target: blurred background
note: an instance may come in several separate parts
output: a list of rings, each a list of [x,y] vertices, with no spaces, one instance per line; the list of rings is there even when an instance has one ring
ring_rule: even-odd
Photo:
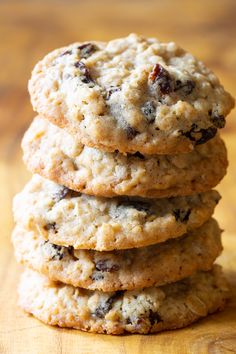
[[[0,295],[0,303],[5,303],[5,299],[14,287],[15,278],[10,275],[16,270],[10,243],[10,234],[13,224],[11,213],[11,204],[12,196],[21,189],[29,176],[21,160],[20,142],[23,134],[35,114],[31,107],[27,89],[27,82],[34,64],[51,50],[75,41],[100,40],[107,40],[118,37],[125,36],[131,32],[157,37],[162,41],[175,41],[207,64],[217,75],[225,87],[232,95],[236,97],[236,0],[121,0],[117,1],[107,0],[14,0],[0,0],[0,198],[1,202],[0,225],[1,229],[0,266],[0,282],[6,284]],[[227,119],[227,126],[222,132],[228,148],[230,165],[227,176],[218,188],[223,196],[216,213],[222,228],[227,230],[225,237],[231,240],[235,236],[236,230],[235,216],[236,212],[236,191],[235,187],[236,171],[236,114],[234,110]],[[1,314],[0,323],[14,327],[14,316],[22,315],[15,313],[12,319],[7,308]],[[14,308],[16,299],[14,294],[11,304]],[[10,351],[1,351],[1,330],[0,332],[0,352],[10,353]],[[4,333],[4,343],[11,340]],[[228,265],[234,259],[227,259]]]

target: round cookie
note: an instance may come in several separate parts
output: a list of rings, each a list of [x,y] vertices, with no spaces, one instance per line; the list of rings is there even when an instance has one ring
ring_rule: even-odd
[[[44,240],[40,235],[35,232],[26,230],[19,225],[16,226],[12,236],[16,259],[20,262],[29,267],[44,274],[52,280],[58,281],[78,287],[86,288],[92,290],[110,291],[125,290],[130,290],[153,286],[158,286],[174,282],[189,276],[198,270],[207,270],[211,269],[213,263],[222,250],[220,231],[216,221],[212,219],[198,229],[195,230],[178,239],[147,247],[122,251],[104,252],[100,252],[88,250],[74,250],[73,247],[65,247],[56,245]]]
[[[219,183],[225,174],[227,165],[227,154],[223,141],[217,136],[206,144],[198,145],[194,151],[185,154],[171,155],[141,155],[140,153],[124,155],[120,153],[108,153],[82,145],[74,140],[71,135],[38,116],[33,122],[23,138],[22,146],[24,153],[24,161],[31,172],[39,174],[71,189],[88,194],[110,197],[121,195],[148,197],[168,197],[192,194],[209,190]]]
[[[222,128],[225,124],[225,117],[234,105],[234,100],[224,89],[215,75],[199,61],[174,43],[162,43],[153,38],[145,38],[132,34],[127,37],[106,42],[97,42],[75,43],[66,47],[55,50],[38,63],[33,71],[29,86],[32,104],[35,110],[59,126],[65,128],[80,141],[86,145],[108,151],[133,152],[139,151],[144,154],[169,154],[187,152],[191,151],[195,145],[204,143],[215,135],[218,128]]]
[[[128,197],[105,198],[91,196],[75,192],[37,175],[34,175],[30,182],[26,185],[22,192],[15,196],[13,205],[14,220],[28,230],[33,230],[41,234],[43,238],[55,244],[85,249],[94,249],[99,251],[140,247],[160,242],[180,236],[189,231],[200,226],[210,218],[220,198],[218,191],[210,191],[190,196],[165,199],[139,199]]]
[[[126,332],[145,334],[184,327],[208,315],[224,308],[225,303],[229,295],[228,287],[219,267],[215,266],[210,272],[199,272],[190,277],[178,282],[160,287],[154,287],[131,291],[123,291],[104,293],[97,291],[91,291],[54,282],[50,282],[45,276],[30,270],[26,270],[21,279],[19,290],[19,304],[26,311],[47,324],[63,327],[70,327],[91,332],[114,334],[121,334]]]

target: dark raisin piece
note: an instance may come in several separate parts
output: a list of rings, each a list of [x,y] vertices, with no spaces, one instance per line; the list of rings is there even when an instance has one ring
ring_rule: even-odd
[[[72,54],[72,50],[68,50],[64,52],[59,56],[71,55]]]
[[[50,231],[51,230],[56,232],[57,231],[56,228],[56,222],[51,222],[53,223],[49,223],[45,225],[44,224],[44,228],[46,231]]]
[[[149,312],[149,320],[151,325],[153,325],[157,323],[162,321],[161,317],[160,316],[157,312],[153,312],[151,309]]]
[[[80,61],[78,61],[73,65],[80,70],[81,74],[82,74],[80,78],[83,83],[93,83],[93,81],[90,74],[89,70],[86,65],[82,62]]]
[[[217,132],[217,128],[213,127],[214,126],[204,129],[199,129],[196,124],[192,124],[190,131],[186,132],[180,131],[180,133],[184,136],[185,136],[190,140],[194,142],[195,142],[196,145],[202,144],[214,137]],[[199,136],[200,134],[200,138]]]
[[[138,134],[140,133],[134,128],[130,126],[127,126],[126,131],[127,137],[130,141],[131,140]]]
[[[113,297],[109,298],[104,304],[99,305],[95,311],[94,315],[99,318],[104,318],[107,313],[111,310],[113,302],[114,302],[114,298]]]
[[[156,108],[153,102],[149,101],[147,102],[142,106],[144,107],[141,107],[141,110],[145,116],[148,123],[150,124],[154,122],[155,121],[156,113]]]
[[[159,86],[161,94],[168,94],[173,91],[173,83],[171,77],[169,73],[162,65],[158,64],[156,64],[153,69],[149,76],[150,79],[153,84],[155,83]]]
[[[53,196],[53,199],[57,202],[58,202],[63,199],[67,196],[70,190],[66,187],[64,187],[60,188]]]
[[[217,132],[217,128],[213,127],[210,127],[206,129],[200,129],[200,132],[202,135],[200,139],[196,140],[196,145],[204,144],[205,143],[209,140],[213,138],[216,134]]]
[[[175,209],[174,211],[173,209],[173,213],[175,217],[176,221],[179,221],[184,223],[188,221],[189,219],[190,213],[191,215],[191,211],[190,209],[184,210],[179,209]]]
[[[74,250],[73,246],[68,246],[67,248],[68,254],[73,255],[73,250]]]
[[[181,91],[181,93],[187,96],[187,95],[191,94],[196,85],[194,81],[190,80],[188,80],[185,82],[179,81],[181,80],[176,80],[175,87],[174,91]]]
[[[89,57],[91,55],[98,49],[94,44],[90,43],[87,43],[83,44],[79,46],[78,47],[79,51],[80,49],[80,58],[85,58],[85,59]]]
[[[132,324],[132,322],[129,316],[126,320],[126,324]]]
[[[121,267],[117,264],[109,264],[109,260],[107,259],[103,260],[101,260],[96,263],[96,270],[104,272],[110,272],[110,273],[118,271],[120,268]]]
[[[215,127],[220,128],[224,128],[225,126],[226,120],[225,122],[225,117],[223,115],[219,115],[216,114],[212,115],[211,120]]]
[[[141,152],[137,152],[133,154],[131,153],[126,153],[126,156],[129,158],[136,157],[142,160],[145,160],[145,156],[140,153]]]
[[[63,246],[59,246],[54,244],[51,244],[52,247],[55,252],[55,253],[52,257],[51,259],[54,260],[62,260],[64,256],[64,248]]]
[[[64,187],[62,187],[58,192],[53,195],[53,199],[57,202],[58,202],[63,199],[67,198],[71,198],[80,197],[82,193],[74,191],[69,189],[70,188]]]
[[[92,280],[96,281],[103,280],[104,279],[104,275],[100,273],[93,273],[91,277]]]
[[[139,152],[137,152],[133,154],[130,155],[136,157],[142,160],[146,159],[144,158],[146,157]]]
[[[150,210],[150,204],[145,202],[133,200],[128,200],[126,203],[126,201],[121,204],[122,205],[133,208],[139,211],[144,212],[147,214],[152,214]]]
[[[107,90],[105,94],[105,99],[108,100],[110,99],[111,95],[115,92],[120,91],[121,89],[120,87],[112,86],[108,89]]]
[[[145,320],[143,317],[139,317],[136,322],[137,322],[137,326],[138,325],[142,324]]]

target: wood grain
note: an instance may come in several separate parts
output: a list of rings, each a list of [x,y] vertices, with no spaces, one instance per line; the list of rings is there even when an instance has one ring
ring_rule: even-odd
[[[226,310],[185,329],[156,335],[144,336],[137,335],[117,337],[101,335],[94,335],[72,330],[66,330],[45,326],[35,319],[24,314],[16,305],[16,287],[20,269],[15,262],[10,241],[10,234],[13,224],[11,213],[11,201],[14,194],[21,189],[29,176],[21,160],[20,142],[23,132],[34,115],[27,92],[27,82],[32,68],[36,61],[52,49],[77,40],[98,39],[105,40],[135,32],[158,37],[162,40],[174,40],[206,62],[219,76],[223,83],[232,94],[236,95],[236,72],[235,68],[236,54],[235,40],[236,34],[236,0],[198,0],[194,1],[182,0],[147,1],[143,0],[129,1],[91,1],[62,1],[58,0],[42,1],[1,1],[0,3],[0,142],[0,193],[1,203],[0,224],[1,228],[0,269],[0,353],[34,354],[55,353],[71,354],[76,353],[123,353],[166,353],[170,354],[199,353],[236,353],[236,262],[235,258],[236,240],[235,234],[236,194],[235,184],[236,176],[236,141],[235,134],[236,128],[235,111],[229,116],[227,128],[222,132],[228,147],[230,165],[227,176],[218,188],[224,197],[217,209],[216,215],[224,231],[224,242],[225,250],[220,260],[232,285],[233,296]]]

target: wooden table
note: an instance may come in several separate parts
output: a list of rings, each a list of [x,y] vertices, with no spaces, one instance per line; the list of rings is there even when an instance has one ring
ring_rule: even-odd
[[[219,76],[229,91],[236,95],[236,49],[235,45],[236,29],[235,22],[236,0],[202,0],[190,1],[186,0],[140,1],[77,1],[43,0],[27,1],[6,1],[2,0],[0,4],[0,133],[0,197],[1,202],[0,225],[1,229],[0,242],[0,353],[34,354],[55,353],[71,354],[76,353],[143,353],[147,354],[156,353],[236,353],[236,264],[235,257],[236,243],[235,239],[236,227],[236,191],[235,187],[236,171],[236,130],[235,111],[229,116],[227,128],[222,132],[228,147],[230,165],[227,176],[219,187],[223,199],[217,209],[216,216],[225,232],[224,237],[225,250],[219,261],[223,264],[233,289],[233,297],[226,310],[185,329],[156,335],[144,336],[135,335],[118,337],[83,333],[78,331],[53,328],[42,324],[37,320],[28,316],[16,307],[16,288],[19,275],[19,269],[14,260],[12,247],[10,243],[10,235],[13,224],[11,212],[11,201],[14,194],[22,188],[29,176],[21,160],[20,142],[23,133],[34,115],[27,92],[27,82],[32,68],[38,59],[52,49],[77,40],[98,39],[107,39],[125,35],[132,31],[158,37],[162,40],[174,40],[206,62]]]

